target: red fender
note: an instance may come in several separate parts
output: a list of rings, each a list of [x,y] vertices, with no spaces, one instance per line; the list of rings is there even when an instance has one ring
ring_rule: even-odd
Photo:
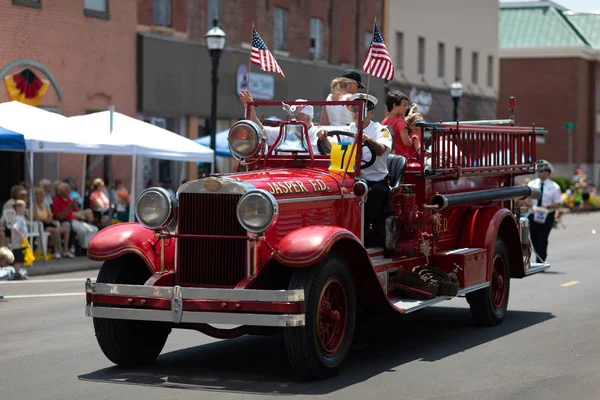
[[[524,273],[524,268],[522,258],[521,247],[518,224],[509,209],[494,207],[485,207],[471,209],[465,215],[459,240],[459,247],[466,247],[483,248],[487,250],[487,264],[486,275],[489,281],[491,280],[492,262],[497,237],[501,236],[507,246],[509,253],[511,273],[511,277],[518,278],[523,277]]]
[[[154,231],[148,229],[137,223],[121,223],[104,228],[92,238],[87,251],[88,258],[94,261],[105,261],[115,259],[126,254],[136,254],[144,261],[152,273],[156,272],[160,270],[160,243],[154,236]],[[170,244],[167,238],[165,249],[165,269],[173,269],[174,263],[174,238]]]
[[[343,228],[332,226],[307,226],[296,230],[286,235],[279,243],[273,254],[273,258],[283,265],[291,267],[303,267],[315,264],[322,260],[328,253],[333,245],[340,240],[345,239],[349,239],[363,246],[359,239],[351,232]]]
[[[366,250],[360,240],[351,232],[343,228],[331,226],[307,226],[291,232],[282,239],[273,254],[273,259],[285,266],[295,268],[308,267],[321,261],[330,251],[334,251],[346,257],[354,278],[357,292],[357,300],[360,307],[375,305],[382,306],[390,304],[381,286],[373,269]]]

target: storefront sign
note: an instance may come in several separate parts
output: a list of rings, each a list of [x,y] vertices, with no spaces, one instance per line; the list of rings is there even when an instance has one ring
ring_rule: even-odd
[[[250,92],[255,100],[271,100],[274,98],[275,82],[273,75],[251,72],[250,81]],[[248,66],[244,64],[238,66],[237,73],[237,83],[236,87],[237,93],[248,89],[247,78]]]
[[[419,90],[413,87],[410,92],[410,101],[415,103],[419,105],[419,107],[417,111],[425,116],[429,113],[432,103],[433,98],[431,93],[429,92]]]

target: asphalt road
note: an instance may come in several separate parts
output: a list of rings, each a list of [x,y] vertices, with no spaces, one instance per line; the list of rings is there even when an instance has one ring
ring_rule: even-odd
[[[297,381],[288,366],[281,339],[274,337],[245,337],[227,341],[214,340],[196,332],[174,330],[162,354],[152,367],[137,369],[116,368],[102,355],[94,336],[91,320],[84,316],[83,282],[86,277],[95,277],[96,271],[47,276],[24,282],[0,283],[0,292],[7,297],[0,304],[0,400],[73,399],[241,399],[296,395],[302,398],[369,399],[546,399],[600,399],[600,312],[596,301],[600,278],[600,270],[596,261],[600,256],[600,213],[584,216],[568,216],[564,218],[567,228],[552,231],[549,259],[554,265],[550,271],[521,280],[512,280],[509,313],[501,326],[490,328],[477,328],[472,325],[466,301],[460,298],[407,316],[380,317],[361,321],[355,346],[341,375],[328,381],[308,383]]]

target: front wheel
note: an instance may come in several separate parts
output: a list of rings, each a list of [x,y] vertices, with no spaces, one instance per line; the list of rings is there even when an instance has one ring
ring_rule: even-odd
[[[355,329],[356,307],[356,295],[353,280],[346,261],[340,256],[332,254],[315,266],[294,271],[288,289],[304,289],[305,295],[305,326],[284,329],[284,339],[288,358],[293,369],[300,375],[309,379],[325,379],[336,375],[349,351]]]
[[[96,337],[102,351],[108,359],[119,366],[130,367],[145,365],[151,363],[158,357],[164,346],[171,329],[164,324],[159,322],[97,318],[92,318]],[[137,284],[142,285],[149,278],[150,274],[141,260],[126,257],[105,262],[101,268],[97,280],[100,283]],[[94,306],[103,306],[99,304]]]
[[[502,239],[498,238],[496,242],[492,263],[492,272],[490,286],[465,295],[469,304],[474,322],[478,325],[485,326],[492,326],[500,324],[506,315],[508,304],[510,284],[510,272],[508,251]]]

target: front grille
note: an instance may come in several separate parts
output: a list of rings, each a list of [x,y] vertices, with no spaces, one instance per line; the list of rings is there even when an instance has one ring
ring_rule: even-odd
[[[246,240],[219,238],[183,238],[179,237],[177,247],[177,283],[182,286],[233,287],[246,276]],[[237,220],[236,208],[241,195],[230,194],[180,193],[178,207],[178,234],[187,234],[231,236],[246,236],[246,232]]]

